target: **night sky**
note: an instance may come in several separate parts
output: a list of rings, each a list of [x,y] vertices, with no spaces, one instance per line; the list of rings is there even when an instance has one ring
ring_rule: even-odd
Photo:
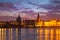
[[[16,16],[21,15],[21,17],[25,19],[26,18],[31,19],[35,19],[38,13],[40,14],[41,19],[59,19],[60,17],[60,0],[0,0],[0,16],[9,16],[18,17]]]

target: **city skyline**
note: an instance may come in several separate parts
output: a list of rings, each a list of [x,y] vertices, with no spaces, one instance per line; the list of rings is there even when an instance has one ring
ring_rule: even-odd
[[[52,0],[42,0],[44,1],[40,0],[16,0],[18,1],[14,0],[0,0],[0,17],[2,16],[6,17],[4,16],[8,16],[17,17],[19,14],[22,18],[27,19],[36,19],[38,12],[40,14],[40,18],[44,20],[49,19],[60,19],[60,0],[54,0],[56,1]],[[0,19],[1,19],[2,18],[0,18]],[[3,18],[3,20],[4,20],[4,19]]]

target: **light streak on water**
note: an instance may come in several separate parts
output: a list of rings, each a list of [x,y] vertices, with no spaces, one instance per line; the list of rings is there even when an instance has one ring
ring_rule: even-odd
[[[60,40],[60,29],[56,28],[0,28],[0,40]]]

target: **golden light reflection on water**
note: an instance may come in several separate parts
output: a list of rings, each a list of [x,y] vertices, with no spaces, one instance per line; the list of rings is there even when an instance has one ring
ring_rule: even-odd
[[[1,38],[1,27],[0,29],[0,40],[1,40],[2,36]]]
[[[53,29],[51,29],[51,40],[53,40]]]
[[[18,34],[17,36],[18,32],[18,28],[16,28],[16,40],[18,40]]]
[[[45,29],[45,40],[48,40],[49,30],[47,29]]]
[[[37,29],[37,36],[38,34],[37,39],[38,40],[60,40],[60,29],[56,28],[39,28],[41,29]],[[7,28],[9,29],[5,28],[0,28],[0,40],[14,40],[12,39],[18,40],[18,35],[19,37],[18,32],[18,28],[12,29],[14,28]],[[28,31],[32,34],[31,32],[32,30],[32,29]]]
[[[1,38],[2,36],[1,40],[6,40],[6,29],[5,28],[1,29],[2,33],[1,31]]]
[[[0,28],[0,40],[13,40],[13,34],[15,34],[11,32],[13,32],[13,29],[11,28],[5,29],[7,28]],[[18,40],[18,28],[16,28],[16,31],[14,30],[16,33],[16,38],[14,39]]]
[[[57,33],[56,37],[56,40],[59,40],[59,29],[56,29],[56,35]]]
[[[9,40],[12,40],[12,28],[10,28],[9,31]]]
[[[60,29],[57,29],[56,31],[57,37],[56,35],[56,40],[60,40]]]
[[[43,29],[39,29],[38,31],[39,35],[38,38],[39,40],[43,40],[44,37],[44,40],[60,40],[60,29],[55,29],[57,28],[53,29],[55,28],[49,29],[46,28],[46,29],[41,28]],[[44,34],[46,35],[41,35]],[[46,32],[43,32],[44,31]]]
[[[60,40],[60,28],[59,30],[59,40]]]

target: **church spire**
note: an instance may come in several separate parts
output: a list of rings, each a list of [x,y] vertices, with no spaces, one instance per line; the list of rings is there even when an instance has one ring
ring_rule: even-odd
[[[35,25],[35,26],[39,27],[43,24],[41,22],[39,13],[38,12],[37,19]]]
[[[40,16],[38,12],[37,18],[37,22],[40,22]]]

